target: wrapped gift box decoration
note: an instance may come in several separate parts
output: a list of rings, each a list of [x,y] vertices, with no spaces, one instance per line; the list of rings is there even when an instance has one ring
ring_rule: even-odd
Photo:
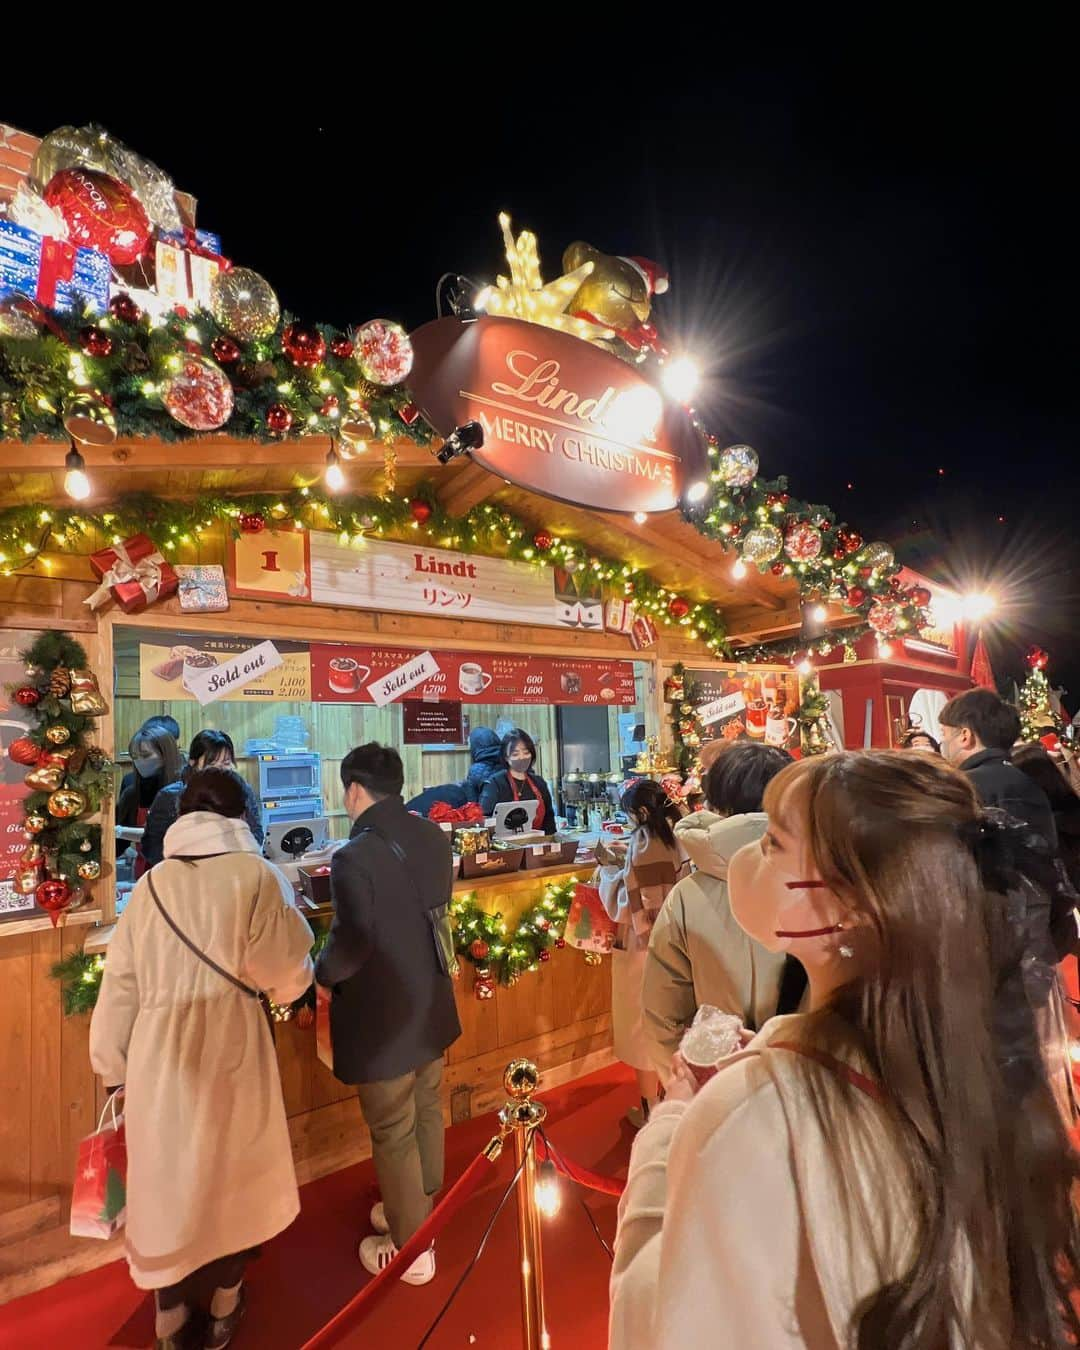
[[[220,252],[221,244],[219,236],[208,231],[188,229],[181,233],[164,232],[155,244],[155,287],[158,295],[174,304],[206,309],[210,307],[212,283],[219,272],[229,269],[230,265]]]
[[[97,610],[110,596],[127,614],[139,612],[157,600],[174,594],[178,591],[179,580],[176,570],[166,561],[153,542],[143,533],[89,555],[90,566],[102,584],[84,603]]]
[[[631,633],[636,617],[636,609],[633,601],[625,599],[611,599],[608,603],[605,619],[605,626],[608,631],[626,634]]]
[[[630,639],[633,649],[639,651],[655,645],[658,636],[656,627],[651,618],[645,615],[637,615],[630,630]]]
[[[105,312],[109,303],[111,268],[105,255],[91,248],[77,247],[63,240],[39,234],[29,228],[0,217],[0,300],[16,295],[25,295],[46,307],[60,311],[69,311],[78,305],[99,313]]]
[[[178,591],[181,610],[193,612],[224,612],[230,608],[223,567],[219,565],[178,565],[175,570],[179,580]]]

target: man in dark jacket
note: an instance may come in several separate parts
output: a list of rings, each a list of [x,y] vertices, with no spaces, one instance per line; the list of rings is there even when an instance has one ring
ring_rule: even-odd
[[[382,1269],[424,1221],[443,1182],[444,1146],[441,1092],[444,1050],[461,1035],[452,982],[453,949],[449,918],[453,870],[449,839],[437,825],[407,812],[402,799],[403,767],[397,751],[372,742],[353,749],[340,764],[346,807],[353,824],[349,842],[334,854],[330,872],[334,913],[328,940],[315,968],[318,982],[332,990],[331,1019],[335,1077],[358,1088],[361,1106],[371,1133],[374,1161],[383,1198],[370,1217],[377,1234],[360,1242],[360,1260],[373,1275]],[[425,1284],[435,1276],[434,1248],[421,1255],[401,1277],[412,1284]]]
[[[941,750],[948,761],[968,774],[983,804],[1000,808],[1027,825],[1042,836],[1052,849],[1057,849],[1057,835],[1051,806],[1043,790],[1010,761],[1011,748],[1020,735],[1020,720],[1016,710],[991,690],[976,688],[952,698],[938,715],[942,731]]]
[[[468,794],[468,800],[478,802],[488,781],[503,769],[501,739],[495,731],[488,727],[479,726],[473,729],[469,734],[470,768],[462,785]]]

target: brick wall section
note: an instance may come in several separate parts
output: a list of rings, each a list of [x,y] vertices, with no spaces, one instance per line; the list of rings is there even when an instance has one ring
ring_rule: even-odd
[[[11,200],[19,183],[28,175],[33,155],[40,143],[40,139],[0,122],[0,200]]]
[[[0,202],[11,200],[19,184],[28,176],[33,156],[40,144],[40,138],[0,122]],[[196,199],[188,194],[177,191],[176,196],[181,213],[187,224],[195,225]]]

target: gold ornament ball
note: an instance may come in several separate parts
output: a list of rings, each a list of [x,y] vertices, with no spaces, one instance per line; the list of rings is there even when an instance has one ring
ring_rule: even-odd
[[[770,562],[779,556],[783,547],[783,536],[778,528],[772,525],[758,525],[748,531],[743,541],[741,556],[743,561],[754,564]]]
[[[214,279],[211,290],[211,311],[218,324],[233,338],[240,341],[250,341],[269,337],[276,329],[280,313],[279,301],[271,286],[261,275],[248,268],[235,268],[227,272],[220,272]]]
[[[77,871],[80,878],[87,881],[93,881],[98,879],[101,874],[101,868],[100,863],[95,860],[86,860],[78,865]]]
[[[531,1061],[524,1059],[514,1059],[506,1068],[503,1081],[505,1090],[512,1100],[526,1100],[532,1097],[539,1087],[540,1075],[538,1069]]]
[[[47,827],[49,822],[46,816],[38,812],[34,812],[26,816],[24,823],[25,830],[31,835],[38,834],[44,831]]]
[[[71,734],[69,728],[62,724],[57,723],[48,727],[45,732],[45,737],[51,744],[59,746],[64,745],[70,740]]]
[[[88,803],[85,794],[75,789],[61,789],[52,793],[48,800],[48,809],[50,814],[61,819],[65,819],[79,816],[86,811]]]
[[[881,570],[886,570],[892,566],[895,560],[894,552],[888,544],[882,541],[875,541],[866,545],[862,551],[859,560],[866,566]]]

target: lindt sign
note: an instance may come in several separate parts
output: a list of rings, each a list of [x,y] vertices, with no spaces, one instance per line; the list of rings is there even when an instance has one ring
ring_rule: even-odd
[[[411,396],[438,432],[445,436],[457,426],[475,419],[484,429],[484,444],[472,457],[493,472],[521,486],[567,502],[617,512],[660,512],[677,506],[690,483],[705,477],[705,447],[684,409],[663,398],[638,370],[592,344],[559,331],[515,319],[489,316],[469,322],[447,317],[425,325],[411,335],[415,356],[409,383]]]

